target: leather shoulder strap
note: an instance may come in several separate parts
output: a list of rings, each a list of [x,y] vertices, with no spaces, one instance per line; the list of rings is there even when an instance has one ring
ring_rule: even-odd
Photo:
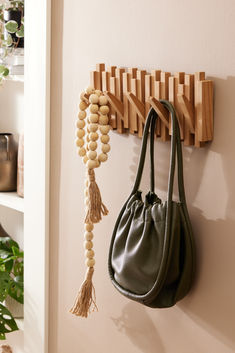
[[[160,101],[170,113],[170,116],[172,123],[171,154],[170,163],[169,175],[168,182],[168,202],[172,201],[174,178],[175,171],[176,153],[177,152],[178,189],[180,201],[185,204],[185,194],[183,176],[183,167],[182,150],[180,138],[180,132],[178,122],[175,111],[173,105],[169,102],[165,100],[160,100]],[[149,130],[150,128],[150,158],[151,166],[150,171],[151,191],[154,191],[154,138],[156,121],[158,116],[154,109],[151,108],[146,119],[139,162],[135,183],[131,195],[132,195],[138,191],[142,176],[146,155],[147,144],[148,138]]]

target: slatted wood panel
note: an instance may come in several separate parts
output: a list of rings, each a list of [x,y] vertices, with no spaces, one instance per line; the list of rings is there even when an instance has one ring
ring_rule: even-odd
[[[205,72],[198,72],[194,74],[187,74],[183,72],[178,72],[173,74],[159,70],[152,70],[150,74],[146,70],[142,70],[135,68],[118,68],[115,66],[111,66],[106,69],[105,64],[101,63],[96,65],[96,70],[91,72],[91,85],[96,89],[102,90],[108,98],[110,109],[110,124],[114,130],[121,134],[127,132],[142,137],[145,119],[151,106],[157,111],[161,120],[158,121],[156,128],[156,136],[160,137],[162,141],[166,141],[170,139],[171,131],[171,123],[168,112],[164,108],[159,101],[161,99],[167,99],[173,104],[176,110],[180,128],[181,138],[186,146],[203,147],[207,141],[213,140],[213,81],[205,79]]]

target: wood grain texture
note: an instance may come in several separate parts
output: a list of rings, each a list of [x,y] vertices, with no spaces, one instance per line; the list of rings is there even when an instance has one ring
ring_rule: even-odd
[[[157,122],[156,129],[156,136],[161,138],[162,142],[170,139],[171,131],[171,120],[168,113],[164,107],[159,101],[162,99],[169,100],[174,106],[180,126],[180,134],[185,146],[203,147],[207,141],[213,140],[213,82],[205,79],[205,72],[197,72],[194,74],[186,74],[183,72],[178,72],[173,75],[169,72],[165,72],[160,70],[152,70],[150,73],[145,70],[136,68],[118,68],[115,66],[109,66],[106,70],[104,62],[96,65],[96,70],[91,72],[91,85],[96,89],[101,89],[107,97],[110,110],[110,125],[119,133],[123,133],[128,130],[133,134],[137,134],[142,138],[145,120],[151,105],[157,111],[160,117]]]

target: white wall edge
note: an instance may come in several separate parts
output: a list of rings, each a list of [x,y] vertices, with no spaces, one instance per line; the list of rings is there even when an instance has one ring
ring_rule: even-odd
[[[25,353],[48,353],[48,303],[49,261],[49,203],[50,129],[50,48],[51,26],[51,0],[25,0],[25,118],[25,204],[24,227],[25,273],[25,316],[24,335]]]

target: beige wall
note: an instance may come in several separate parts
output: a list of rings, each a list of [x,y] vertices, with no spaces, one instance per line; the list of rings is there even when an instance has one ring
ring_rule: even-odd
[[[235,0],[144,0],[110,0],[88,1],[66,0],[53,0],[52,15],[52,57],[51,186],[50,283],[50,353],[117,353],[121,352],[136,353],[235,353],[235,259],[235,138],[235,115],[234,111],[235,91]],[[137,66],[148,69],[159,68],[168,71],[185,71],[189,73],[204,70],[215,83],[215,137],[214,142],[199,150],[184,147],[185,179],[188,204],[196,239],[198,263],[196,282],[191,294],[173,308],[158,310],[148,309],[121,296],[110,283],[107,272],[107,254],[113,226],[121,206],[127,197],[133,182],[141,141],[136,137],[111,133],[112,151],[108,162],[97,171],[97,176],[104,200],[111,212],[95,229],[95,244],[96,256],[95,283],[99,312],[92,314],[88,320],[75,317],[68,312],[84,275],[83,242],[83,190],[84,168],[74,146],[74,123],[76,118],[79,93],[89,82],[89,72],[98,61],[121,66]],[[169,150],[169,144],[158,142],[156,146],[158,176],[156,180],[160,195],[165,197]],[[144,190],[148,188],[148,171],[143,180]]]

